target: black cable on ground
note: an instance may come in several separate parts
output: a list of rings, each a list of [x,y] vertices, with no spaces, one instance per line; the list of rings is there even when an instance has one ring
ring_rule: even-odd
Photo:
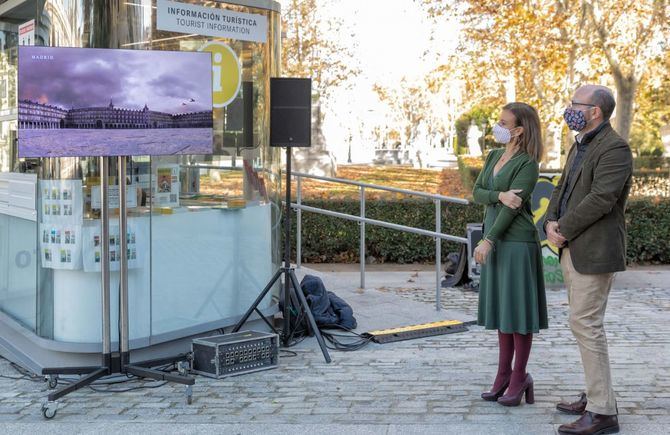
[[[305,334],[298,336],[300,337],[290,342],[289,343],[289,347],[291,347],[295,346],[303,341],[307,338],[308,338],[308,336],[305,332]]]
[[[340,351],[356,351],[366,346],[372,341],[372,337],[366,337],[352,330],[340,325],[332,324],[334,325],[325,325],[317,326],[326,343],[325,344],[328,349]],[[304,322],[305,311],[302,308],[299,312],[300,316],[296,320],[294,324],[298,326],[291,333],[289,337],[289,348],[299,343],[307,337],[308,330]],[[346,334],[340,334],[328,331],[331,329],[338,329],[346,332]],[[296,313],[293,306],[289,307],[294,317]],[[354,341],[346,341],[341,339],[351,339],[356,338]],[[291,340],[295,337],[301,337],[293,341]]]
[[[297,352],[292,351],[284,349],[280,349],[279,352],[279,356],[283,358],[286,358],[297,357]]]
[[[133,387],[122,389],[105,388],[103,389],[96,387],[98,386],[91,385],[87,386],[93,391],[101,393],[121,393],[139,390],[144,389],[152,389],[159,388],[167,384],[169,381],[158,382],[157,386],[155,380],[148,385],[141,385]],[[142,379],[138,378],[134,380]]]
[[[14,380],[26,380],[34,382],[43,382],[44,378],[40,376],[35,375],[24,369],[18,365],[10,361],[10,366],[21,375],[16,377],[12,376],[4,375],[0,375],[0,378],[4,378]]]
[[[372,338],[364,336],[350,329],[340,325],[326,325],[321,328],[322,335],[336,347],[336,350],[347,351],[356,351],[368,345],[372,340]],[[328,331],[330,329],[337,329],[345,331],[347,334],[340,334]],[[338,339],[341,338],[352,339],[350,338],[357,337],[356,341],[351,341],[345,342]]]
[[[288,338],[289,343],[288,347],[292,347],[298,344],[304,340],[307,336],[308,329],[303,325],[304,318],[306,314],[304,310],[300,309],[299,314],[300,314],[295,321],[294,325],[300,326],[300,329],[296,328],[292,331]],[[293,317],[296,317],[298,313],[290,305],[289,309]],[[282,330],[282,334],[284,333]]]
[[[31,379],[24,376],[15,377],[11,376],[4,375],[0,375],[0,378],[14,380],[31,380]]]
[[[340,351],[355,351],[361,349],[369,344],[373,339],[363,336],[345,327],[338,325],[317,326],[326,343],[325,344],[328,349]],[[306,327],[302,327],[304,318],[305,314],[304,310],[300,310],[300,315],[294,324],[301,326],[301,328],[294,329],[289,337],[289,347],[296,345],[306,338],[308,331]],[[331,329],[337,329],[345,331],[348,334],[340,334],[328,331]],[[346,341],[341,339],[351,339],[356,337],[356,341]],[[301,338],[292,341],[295,336]]]
[[[348,331],[351,335],[333,333],[320,329],[324,339],[331,343],[334,346],[326,346],[330,349],[342,351],[357,351],[368,345],[372,340],[371,338],[363,337],[359,334],[352,331]],[[341,338],[346,338],[350,339],[356,337],[355,341],[342,341]]]

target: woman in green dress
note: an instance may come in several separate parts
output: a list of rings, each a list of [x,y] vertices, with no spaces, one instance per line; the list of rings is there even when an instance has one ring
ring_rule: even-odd
[[[539,173],[539,165],[543,152],[540,123],[536,110],[527,104],[518,102],[504,105],[499,121],[492,129],[497,143],[505,144],[505,148],[491,150],[474,187],[473,195],[475,202],[486,206],[482,240],[474,252],[475,260],[482,265],[479,297],[478,324],[498,331],[499,347],[499,362],[497,375],[490,391],[481,394],[484,400],[495,401],[506,406],[518,406],[525,393],[527,403],[534,403],[533,379],[526,371],[531,348],[533,334],[548,327],[541,249],[539,238],[533,218],[530,201]]]

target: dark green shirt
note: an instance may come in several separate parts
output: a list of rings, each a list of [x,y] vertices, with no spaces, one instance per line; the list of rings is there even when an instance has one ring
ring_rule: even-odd
[[[503,148],[492,150],[487,157],[485,164],[476,181],[473,191],[473,196],[475,203],[486,205],[483,237],[495,242],[499,240],[529,242],[540,241],[534,222],[531,207],[531,197],[539,176],[539,165],[526,153],[520,151],[507,162],[494,177],[494,167],[505,151]],[[518,193],[522,200],[522,206],[517,209],[512,209],[502,204],[498,199],[499,193],[507,191],[520,188],[522,192]]]

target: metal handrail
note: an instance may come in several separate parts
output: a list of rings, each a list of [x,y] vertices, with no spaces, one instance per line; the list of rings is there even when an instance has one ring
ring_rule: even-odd
[[[361,218],[361,217],[333,211],[302,205],[292,204],[293,209],[306,211],[344,219],[354,221],[366,223],[379,226],[404,232],[433,237],[460,243],[467,243],[467,239],[463,237],[453,236],[427,230],[419,229],[403,225],[367,218]]]
[[[379,226],[403,232],[433,237],[435,241],[436,275],[436,308],[438,312],[441,308],[440,292],[441,288],[441,241],[446,240],[467,244],[467,238],[441,233],[441,210],[442,202],[453,203],[464,205],[471,204],[467,199],[450,197],[422,192],[377,185],[349,180],[295,172],[291,175],[297,179],[297,202],[290,205],[297,213],[296,251],[297,257],[296,262],[298,269],[301,265],[302,212],[304,211],[343,219],[358,222],[360,229],[360,243],[359,247],[360,263],[360,287],[365,289],[365,225],[367,224]],[[373,189],[398,193],[430,199],[435,203],[436,209],[435,231],[431,231],[374,219],[366,218],[365,211],[366,200],[365,195],[365,189]],[[323,181],[358,186],[360,195],[360,216],[352,215],[304,205],[302,203],[302,178],[308,178]]]

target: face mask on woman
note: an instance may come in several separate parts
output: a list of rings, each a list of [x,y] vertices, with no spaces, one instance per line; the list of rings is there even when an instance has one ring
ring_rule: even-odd
[[[502,144],[508,144],[511,140],[512,136],[511,135],[511,130],[501,126],[499,124],[495,124],[492,129],[493,136],[496,142]]]

